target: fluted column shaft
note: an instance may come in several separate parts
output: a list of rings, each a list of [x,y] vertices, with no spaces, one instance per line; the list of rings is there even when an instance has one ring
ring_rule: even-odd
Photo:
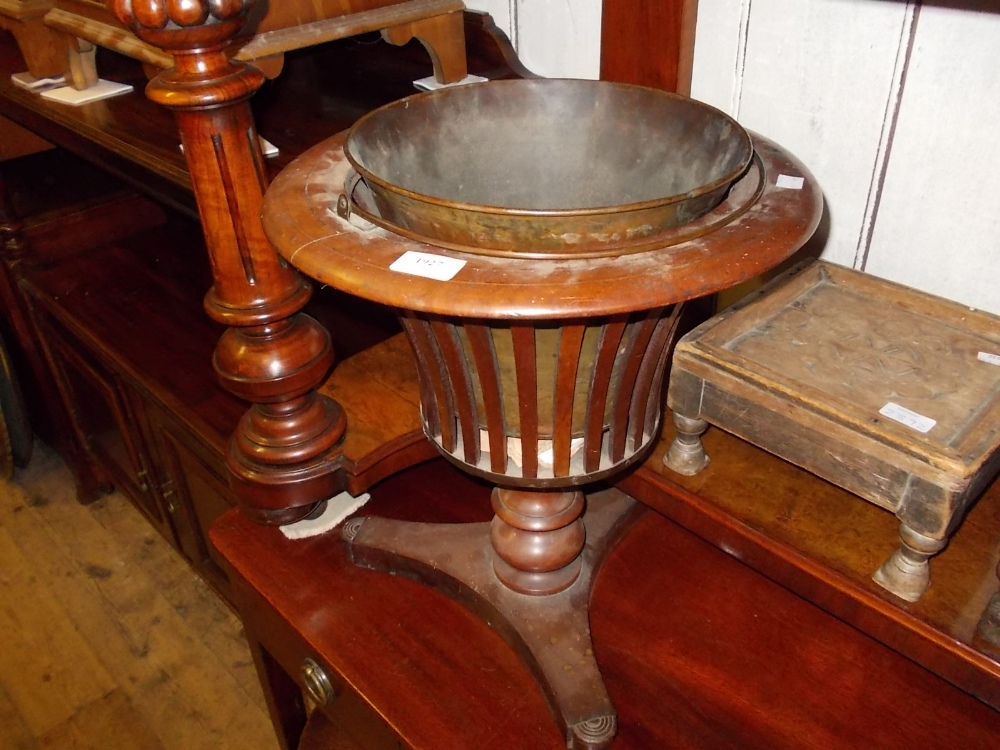
[[[110,7],[140,38],[174,56],[175,66],[157,76],[147,87],[148,98],[174,111],[189,168],[211,262],[214,283],[204,299],[207,313],[228,327],[215,352],[214,367],[224,387],[253,404],[233,436],[227,458],[237,496],[245,512],[260,522],[280,524],[295,521],[340,488],[336,450],[346,422],[338,405],[316,393],[334,360],[329,334],[316,321],[300,312],[312,293],[310,284],[276,254],[263,233],[259,215],[268,180],[248,100],[265,80],[257,68],[228,59],[224,47],[242,25],[256,0],[109,0]]]

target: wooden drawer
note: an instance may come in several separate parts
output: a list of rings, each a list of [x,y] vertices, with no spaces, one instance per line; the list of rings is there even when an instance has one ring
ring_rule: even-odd
[[[237,577],[230,574],[233,595],[242,619],[261,679],[269,688],[267,692],[273,718],[276,711],[282,716],[275,721],[275,726],[288,725],[288,715],[303,712],[320,711],[345,737],[346,747],[355,746],[364,750],[400,750],[404,745],[378,714],[310,645],[304,635],[298,632],[272,608],[262,596]],[[311,733],[318,737],[330,735],[328,729],[314,728]],[[296,747],[297,736],[286,741],[289,747]],[[300,728],[296,727],[291,732],[296,735]],[[306,747],[304,734],[302,748]]]

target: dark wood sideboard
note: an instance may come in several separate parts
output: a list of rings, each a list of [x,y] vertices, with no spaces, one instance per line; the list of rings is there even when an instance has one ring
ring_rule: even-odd
[[[148,79],[140,62],[100,48],[96,59],[102,77],[134,85],[131,94],[76,107],[53,104],[10,83],[10,75],[26,68],[12,37],[0,35],[0,116],[6,119],[5,142],[17,156],[28,132],[56,147],[1,163],[5,199],[0,221],[4,260],[0,283],[4,313],[3,333],[24,383],[36,430],[68,457],[81,501],[87,502],[114,486],[122,490],[223,595],[229,597],[226,579],[205,536],[210,522],[238,501],[229,485],[228,444],[248,405],[221,386],[212,358],[225,326],[205,315],[204,296],[214,283],[206,242],[174,117],[142,94]],[[361,113],[414,91],[412,81],[432,74],[432,62],[417,40],[399,48],[387,44],[375,32],[287,54],[282,75],[264,85],[252,102],[259,131],[280,150],[264,164],[273,175],[305,148],[349,126]],[[334,335],[333,348],[340,361],[396,334],[399,327],[390,311],[325,290],[315,291],[304,310]],[[495,79],[523,72],[487,15],[467,14],[470,69]],[[431,454],[418,430],[415,400],[403,394],[405,408],[377,428],[409,437],[405,461],[421,461]],[[350,366],[321,384],[325,394],[352,387]],[[351,437],[361,455],[385,437],[358,428]],[[348,481],[369,482],[370,463],[357,468]],[[43,146],[35,137],[27,151]],[[389,346],[390,361],[399,347]]]
[[[0,114],[58,147],[0,167],[11,203],[1,215],[5,340],[14,341],[41,431],[67,454],[84,501],[114,484],[126,494],[244,617],[281,742],[285,747],[556,748],[562,741],[540,693],[512,651],[488,627],[444,596],[408,581],[351,566],[338,539],[324,536],[294,542],[234,509],[239,500],[228,482],[229,441],[247,405],[220,385],[211,361],[224,326],[204,315],[203,296],[214,281],[174,118],[141,95],[147,79],[139,63],[98,50],[101,76],[135,84],[134,94],[76,108],[48,105],[7,81],[24,64],[9,37],[0,44]],[[651,508],[612,556],[597,581],[592,612],[595,649],[621,721],[616,747],[995,747],[1000,739],[1000,654],[976,634],[976,622],[993,591],[1000,533],[1000,487],[990,489],[935,570],[935,588],[916,606],[892,601],[867,582],[868,559],[896,540],[891,518],[798,470],[718,433],[708,435],[716,461],[710,471],[690,481],[668,477],[659,466],[669,433],[652,457],[619,485]],[[303,308],[332,333],[339,366],[320,388],[348,409],[348,440],[375,440],[363,427],[394,421],[403,464],[421,465],[382,481],[378,462],[345,468],[346,486],[375,486],[368,512],[424,521],[479,521],[491,515],[485,488],[441,463],[423,441],[391,313],[320,289]],[[381,103],[412,92],[412,80],[431,74],[430,62],[417,42],[395,49],[369,34],[287,54],[282,75],[264,84],[251,101],[257,129],[281,151],[265,163],[272,175],[299,153]],[[470,71],[492,78],[526,74],[480,14],[465,15]],[[378,412],[352,413],[351,388],[385,388]],[[381,381],[372,361],[373,343],[402,367]],[[820,538],[814,527],[846,508],[844,534]]]

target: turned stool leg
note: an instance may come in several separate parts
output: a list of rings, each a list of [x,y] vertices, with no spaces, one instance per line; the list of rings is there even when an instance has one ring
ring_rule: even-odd
[[[914,602],[920,599],[930,582],[929,558],[941,551],[947,545],[947,539],[938,540],[919,534],[901,522],[900,527],[901,545],[882,565],[873,576],[874,581],[892,593],[909,602]]]
[[[701,441],[701,435],[707,430],[708,424],[704,420],[686,417],[675,412],[673,418],[676,429],[676,436],[663,460],[664,465],[681,475],[688,476],[697,474],[708,464],[709,460]]]

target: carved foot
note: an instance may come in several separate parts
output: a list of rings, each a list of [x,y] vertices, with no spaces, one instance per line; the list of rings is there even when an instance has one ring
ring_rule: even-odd
[[[704,450],[700,436],[707,430],[708,424],[703,420],[683,416],[675,412],[673,416],[677,434],[675,438],[663,460],[664,465],[677,473],[686,476],[692,476],[701,471],[708,464],[709,459]]]
[[[595,717],[574,726],[570,727],[570,750],[598,750],[608,747],[617,733],[617,716],[611,715]]]
[[[615,489],[589,495],[583,522],[586,528],[582,570],[570,587],[554,594],[526,596],[509,588],[495,575],[490,524],[420,524],[373,517],[352,519],[341,529],[351,561],[362,567],[390,571],[431,585],[469,607],[505,639],[532,671],[565,735],[566,746],[572,750],[602,750],[611,744],[617,729],[617,719],[594,656],[589,623],[590,586],[604,558],[637,517],[635,500]]]
[[[937,540],[917,533],[901,523],[900,530],[901,546],[886,560],[873,576],[875,582],[893,594],[909,602],[914,602],[919,600],[930,583],[930,572],[928,559],[939,552],[945,547],[947,540]]]

